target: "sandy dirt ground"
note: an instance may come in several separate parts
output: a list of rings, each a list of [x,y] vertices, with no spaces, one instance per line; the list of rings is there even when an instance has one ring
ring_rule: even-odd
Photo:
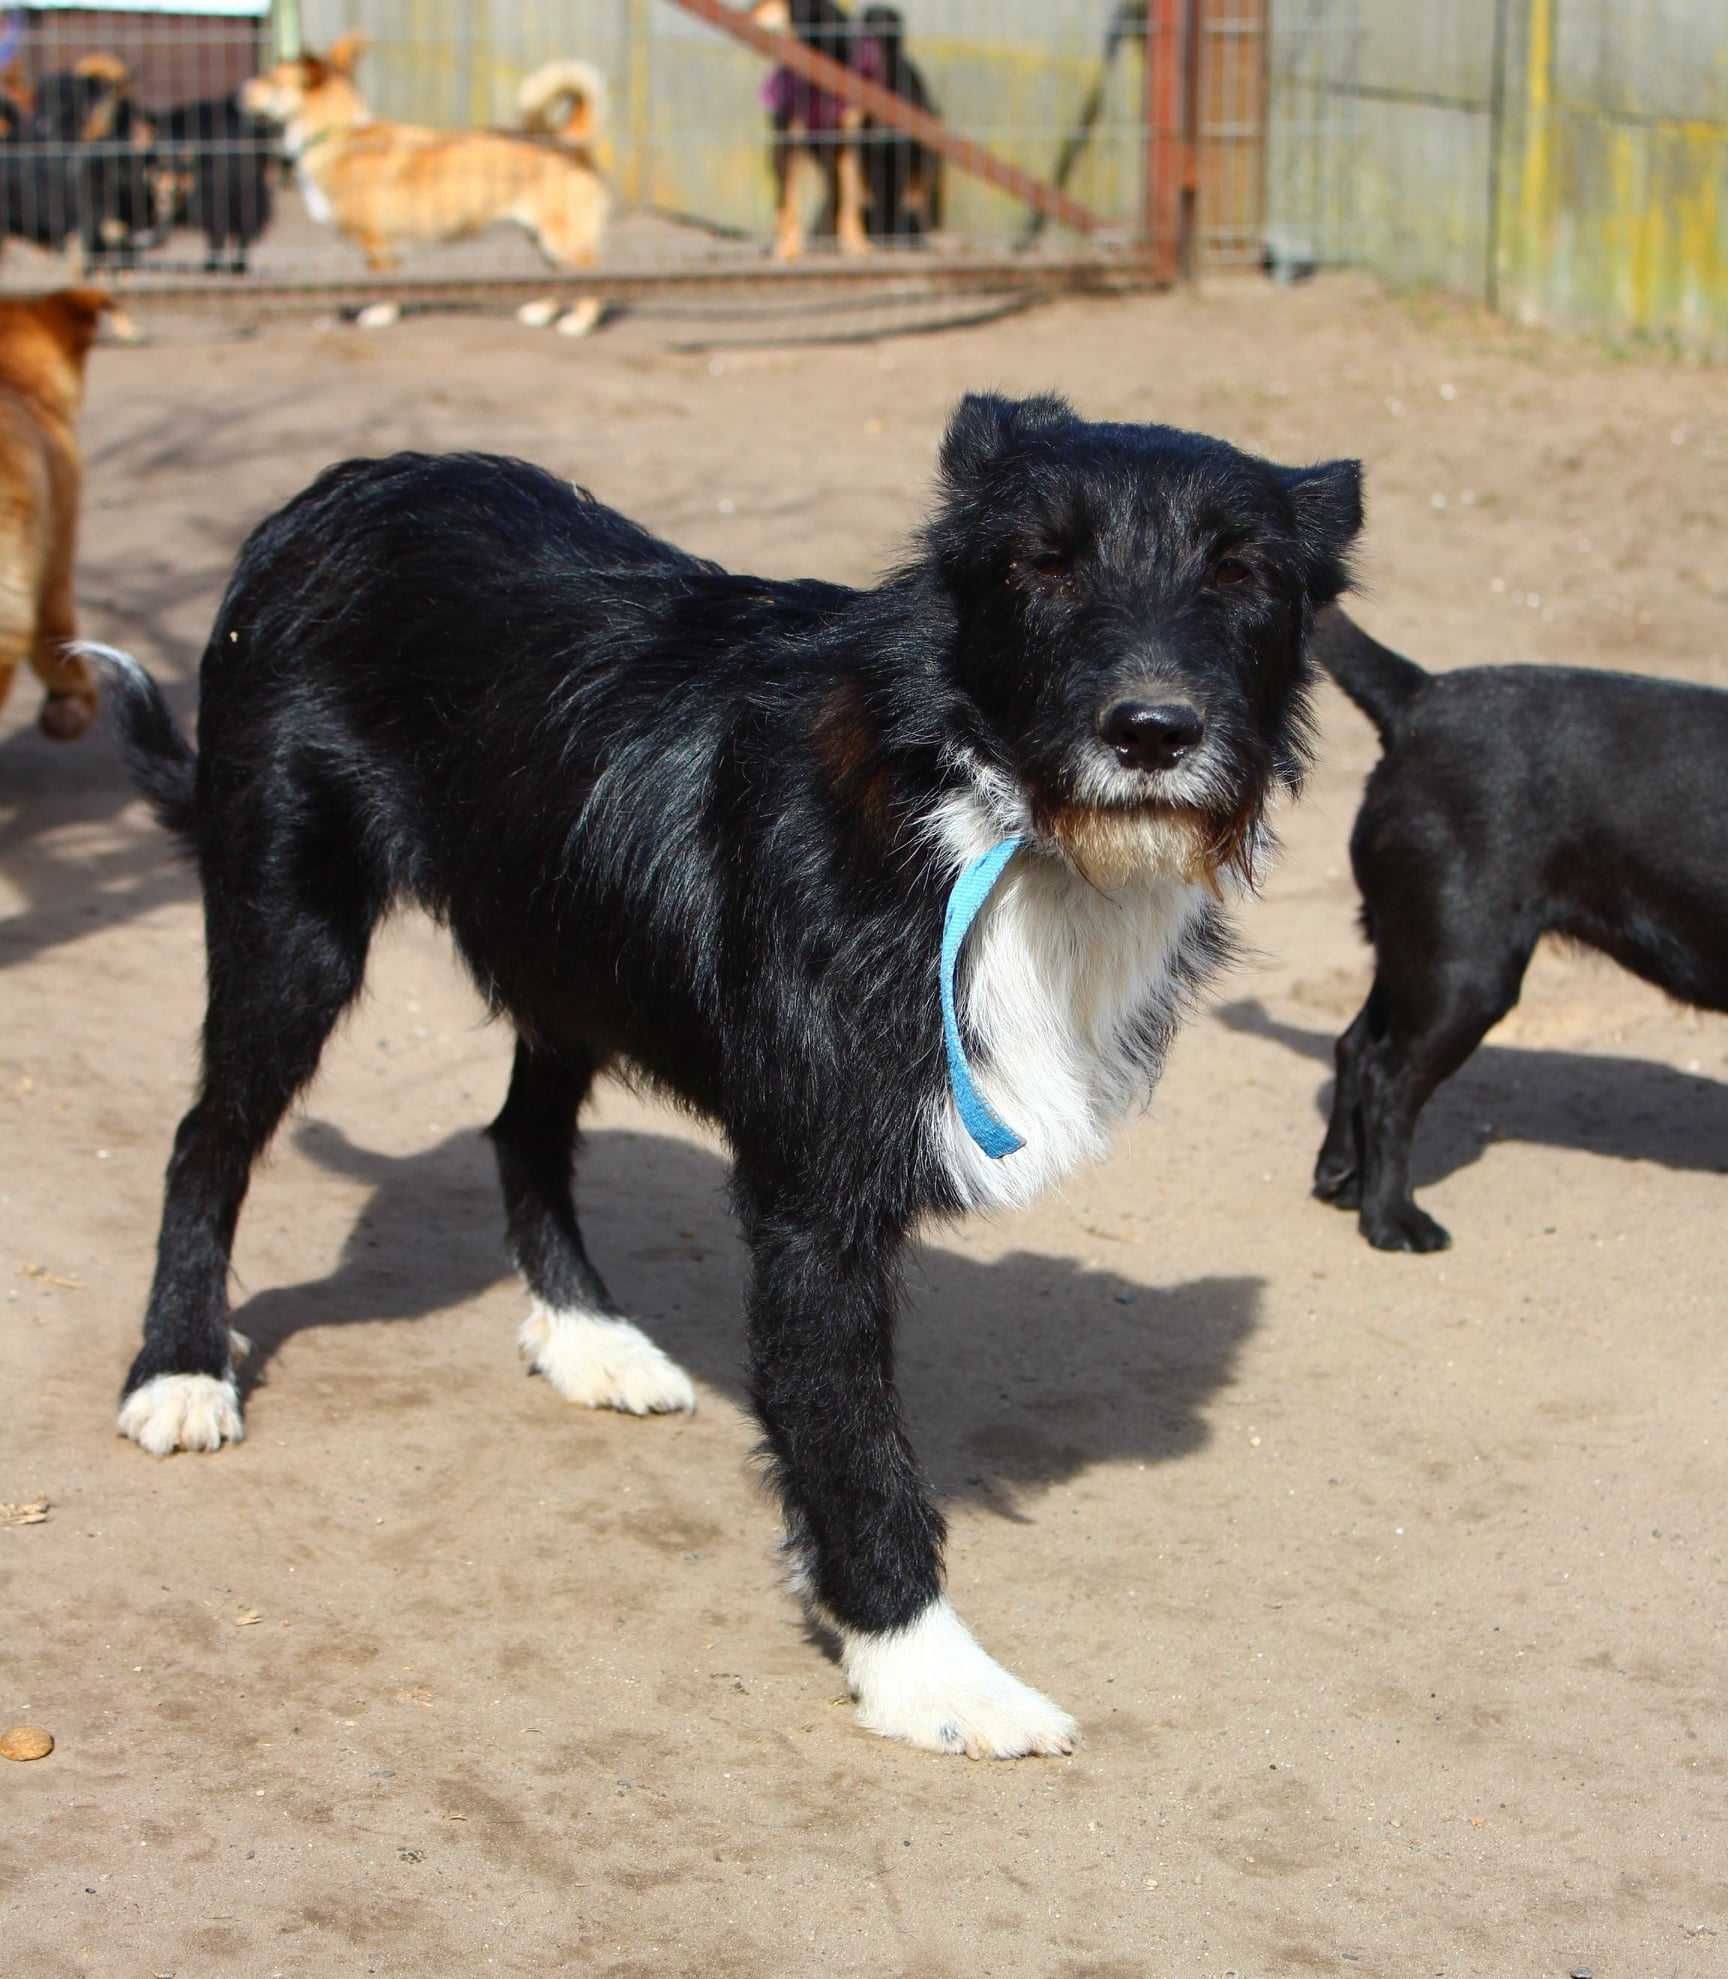
[[[1030,1214],[930,1234],[902,1340],[909,1415],[951,1517],[953,1592],[987,1645],[1083,1720],[1072,1759],[985,1765],[933,1758],[864,1736],[780,1586],[740,1388],[739,1261],[717,1145],[669,1113],[607,1091],[583,1171],[590,1236],[615,1289],[698,1378],[695,1418],[641,1421],[574,1411],[522,1371],[484,1124],[502,1096],[509,1053],[429,925],[407,919],[381,944],[367,997],[255,1187],[238,1248],[237,1320],[257,1344],[247,1442],[219,1456],[150,1461],[111,1427],[151,1262],[161,1165],[187,1090],[202,987],[191,880],[127,790],[105,735],[66,750],[38,739],[26,684],[0,730],[0,1501],[50,1500],[46,1522],[0,1530],[0,1721],[49,1727],[53,1756],[0,1769],[0,1964],[19,1979],[510,1973],[1239,1979],[1332,1972],[1399,1979],[1699,1979],[1728,1972],[1724,1583],[1728,1034],[1588,957],[1540,956],[1521,1007],[1427,1113],[1418,1190],[1457,1241],[1442,1258],[1382,1257],[1307,1193],[1336,1034],[1366,987],[1345,838],[1374,744],[1366,722],[1328,690],[1312,791],[1286,821],[1287,857],[1244,925],[1253,954],[1179,1044],[1156,1106],[1103,1165]],[[94,356],[81,591],[87,627],[161,666],[187,714],[198,647],[241,534],[332,456],[404,445],[509,449],[549,463],[693,548],[759,571],[868,579],[919,515],[943,410],[963,387],[1067,388],[1090,413],[1199,425],[1290,460],[1357,452],[1369,472],[1366,622],[1429,661],[1570,660],[1728,682],[1728,434],[1721,377],[1556,343],[1337,278],[1287,292],[1244,281],[1174,298],[1058,306],[985,329],[859,347],[690,350],[692,319],[637,314],[577,347],[496,319],[413,320],[382,336],[285,320],[239,338],[158,316],[151,344]]]

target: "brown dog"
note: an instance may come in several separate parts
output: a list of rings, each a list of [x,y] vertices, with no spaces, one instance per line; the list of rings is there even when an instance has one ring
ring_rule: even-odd
[[[804,232],[798,209],[797,165],[807,150],[827,181],[827,203],[841,253],[862,256],[869,246],[865,223],[866,185],[858,144],[865,113],[787,69],[773,70],[762,92],[771,128],[770,160],[775,190],[775,258],[793,261],[803,252]],[[755,0],[748,17],[759,26],[796,37],[807,47],[872,80],[881,81],[882,51],[876,40],[861,33],[835,0]]]
[[[0,700],[4,699],[20,661],[28,661],[48,691],[37,720],[45,733],[58,740],[74,740],[89,727],[97,706],[96,678],[86,660],[65,650],[75,634],[72,582],[81,470],[74,425],[82,401],[85,359],[105,313],[123,333],[128,327],[105,289],[78,286],[38,297],[0,299]]]
[[[580,62],[550,62],[525,80],[519,98],[526,128],[519,132],[434,130],[374,118],[352,78],[365,38],[344,34],[326,52],[287,59],[241,87],[244,109],[282,125],[309,212],[353,241],[376,271],[392,268],[406,245],[450,241],[506,220],[527,230],[553,265],[570,269],[590,264],[597,256],[609,209],[609,193],[594,156],[604,104],[604,86],[597,72]]]

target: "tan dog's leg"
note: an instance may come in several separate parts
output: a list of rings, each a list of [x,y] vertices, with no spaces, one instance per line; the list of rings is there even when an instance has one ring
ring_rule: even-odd
[[[31,567],[36,546],[27,534],[22,542],[5,541],[0,559],[0,707],[9,695],[20,664],[31,657],[41,579],[40,571]]]
[[[776,212],[774,258],[783,261],[795,260],[802,254],[804,239],[797,204],[798,160],[802,150],[801,138],[789,132],[784,140],[775,144],[771,156],[776,195]]]
[[[11,639],[0,634],[0,707],[3,707],[12,687],[20,660],[24,655],[24,648],[15,646]]]
[[[29,655],[32,668],[48,692],[37,717],[41,728],[52,740],[71,741],[83,735],[95,718],[98,699],[95,674],[86,660],[66,651],[66,644],[77,636],[69,583],[57,584],[44,599]]]
[[[561,189],[545,190],[502,211],[499,217],[514,220],[529,232],[546,261],[555,268],[570,269],[592,266],[597,257],[604,221],[604,209],[581,181],[571,177]]]
[[[575,301],[558,317],[554,327],[556,334],[568,338],[578,338],[588,335],[601,321],[605,307],[598,297],[584,297]]]
[[[859,143],[863,114],[849,107],[842,115],[842,134],[837,145],[835,170],[837,184],[836,207],[836,230],[839,249],[843,254],[856,256],[869,253],[869,245],[864,220],[866,195]]]
[[[911,167],[903,193],[903,209],[908,216],[917,220],[925,231],[934,225],[931,208],[930,191],[922,158]]]
[[[566,206],[550,206],[524,221],[547,260],[555,266],[574,269],[593,265],[596,258],[593,215],[580,204],[573,202]],[[588,334],[601,320],[605,309],[599,297],[587,296],[565,305],[552,298],[526,303],[517,313],[517,320],[534,329],[553,325],[559,335],[575,338]]]

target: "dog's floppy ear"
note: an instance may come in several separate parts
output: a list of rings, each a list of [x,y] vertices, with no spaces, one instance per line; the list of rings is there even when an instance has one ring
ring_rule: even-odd
[[[364,33],[351,29],[337,37],[321,58],[329,68],[341,74],[351,76],[354,68],[368,47],[368,38]]]
[[[93,326],[100,316],[114,307],[114,299],[110,290],[98,285],[76,285],[55,292],[55,298],[68,313],[88,321]]]
[[[1052,393],[1013,401],[994,393],[968,393],[952,415],[940,449],[939,462],[943,480],[956,489],[974,481],[992,461],[1011,446],[1073,421],[1075,414],[1066,400]]]
[[[35,107],[35,91],[22,58],[16,52],[0,68],[0,92],[21,111],[29,114]]]
[[[1326,604],[1337,598],[1350,584],[1349,553],[1364,523],[1361,462],[1343,459],[1283,471],[1283,486],[1290,501],[1308,569],[1307,589],[1315,605]]]
[[[119,341],[136,341],[138,335],[129,320],[117,309],[111,292],[93,284],[63,288],[32,300],[32,313],[61,349],[80,363],[95,341],[101,320],[107,317]]]
[[[73,75],[79,79],[98,81],[117,89],[126,88],[130,82],[130,72],[124,60],[116,55],[102,52],[92,52],[79,57],[73,66]]]
[[[105,321],[109,338],[118,343],[142,342],[142,337],[133,320],[118,303],[111,291],[99,285],[78,285],[59,291],[56,298],[78,327],[80,335],[87,341],[93,341]]]

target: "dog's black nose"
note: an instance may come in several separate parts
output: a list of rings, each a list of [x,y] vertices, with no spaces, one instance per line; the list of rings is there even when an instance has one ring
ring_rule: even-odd
[[[1181,761],[1204,737],[1204,722],[1198,710],[1185,703],[1172,702],[1153,704],[1125,700],[1112,706],[1105,713],[1102,724],[1102,737],[1116,752],[1126,766],[1146,771],[1168,770]]]

